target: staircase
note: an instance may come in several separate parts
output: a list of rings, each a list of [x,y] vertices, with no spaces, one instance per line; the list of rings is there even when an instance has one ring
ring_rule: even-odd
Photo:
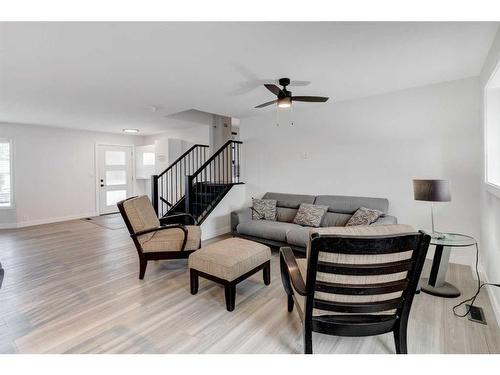
[[[152,201],[159,218],[165,218],[180,213],[190,213],[199,225],[203,222],[234,185],[240,184],[240,166],[241,146],[242,142],[229,140],[220,149],[207,159],[208,145],[195,145],[182,155],[163,172],[159,175],[152,176]]]

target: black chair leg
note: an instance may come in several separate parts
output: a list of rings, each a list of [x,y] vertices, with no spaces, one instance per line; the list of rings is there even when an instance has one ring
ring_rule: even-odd
[[[233,311],[235,307],[236,287],[237,286],[233,284],[229,284],[225,286],[225,295],[226,305],[227,311]]]
[[[190,286],[191,294],[195,295],[196,294],[197,294],[199,286],[199,279],[198,274],[195,269],[191,269],[190,272]]]
[[[140,266],[139,279],[142,280],[144,279],[146,269],[147,265],[147,260],[143,258],[140,258]]]
[[[293,296],[291,295],[287,295],[287,304],[288,312],[292,312],[294,307],[294,303]]]
[[[397,355],[398,354],[406,354],[408,353],[407,346],[407,323],[406,321],[404,322],[400,322],[395,329],[393,333],[394,335],[395,345]]]
[[[266,285],[270,285],[271,280],[270,273],[270,261],[268,261],[266,265],[263,269],[263,276],[264,284]]]
[[[312,341],[312,330],[307,328],[304,328],[304,354],[313,354]]]

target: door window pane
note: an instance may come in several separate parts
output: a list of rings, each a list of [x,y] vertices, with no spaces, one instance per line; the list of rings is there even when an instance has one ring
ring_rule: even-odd
[[[121,165],[125,165],[126,163],[125,151],[105,151],[105,164],[109,166]]]
[[[10,141],[0,140],[0,207],[11,207],[11,171],[10,148]]]
[[[144,152],[143,155],[143,165],[155,165],[155,153]]]
[[[106,194],[106,205],[109,206],[115,205],[120,201],[126,199],[126,190],[116,190],[114,191],[107,191]]]
[[[106,171],[106,185],[112,185],[110,186],[117,185],[125,185],[127,182],[126,175],[126,171],[118,170],[114,171]]]

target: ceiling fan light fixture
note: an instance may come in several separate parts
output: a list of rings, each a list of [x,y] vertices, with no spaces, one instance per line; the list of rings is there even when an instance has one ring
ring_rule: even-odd
[[[291,98],[289,97],[286,97],[278,99],[278,107],[281,108],[290,108],[291,106]]]

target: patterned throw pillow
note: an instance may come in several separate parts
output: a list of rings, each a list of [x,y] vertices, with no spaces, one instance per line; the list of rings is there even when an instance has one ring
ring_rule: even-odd
[[[369,225],[376,221],[379,217],[383,215],[383,212],[373,209],[369,209],[364,207],[360,207],[353,215],[346,224],[345,226],[358,226]]]
[[[267,199],[258,199],[252,198],[253,205],[252,210],[252,220],[263,220],[276,221],[277,212],[276,208],[277,200]]]
[[[328,210],[328,206],[317,205],[302,203],[300,206],[298,211],[294,218],[293,223],[305,226],[315,227],[319,227],[322,220]]]

